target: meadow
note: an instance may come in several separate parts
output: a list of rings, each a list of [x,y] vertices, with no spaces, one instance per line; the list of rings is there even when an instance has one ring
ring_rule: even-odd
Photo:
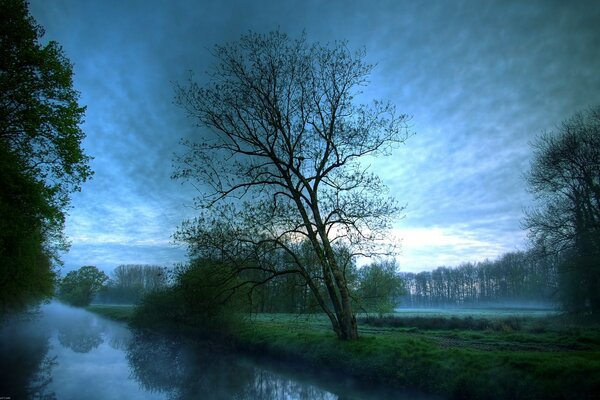
[[[300,368],[356,377],[367,385],[384,385],[388,387],[415,389],[449,398],[462,398],[533,399],[596,398],[600,390],[600,325],[538,310],[494,310],[464,310],[406,310],[382,316],[358,315],[360,338],[355,341],[339,341],[331,331],[328,321],[323,315],[254,314],[228,339],[235,350],[288,363]],[[133,311],[132,307],[94,306],[89,310],[125,321]]]

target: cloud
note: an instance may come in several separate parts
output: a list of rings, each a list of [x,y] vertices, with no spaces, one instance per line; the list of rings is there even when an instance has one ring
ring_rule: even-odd
[[[401,254],[397,257],[402,271],[409,272],[416,272],[424,270],[430,270],[440,266],[455,266],[467,262],[476,262],[496,258],[506,252],[519,250],[515,245],[522,241],[523,237],[497,237],[495,232],[484,229],[474,229],[470,226],[465,225],[461,226],[438,226],[414,228],[399,228],[394,230],[392,235],[397,241],[402,243]]]
[[[214,44],[234,40],[249,30],[264,32],[278,28],[295,36],[305,29],[309,40],[327,43],[346,38],[354,49],[365,44],[369,61],[377,64],[361,99],[389,98],[401,112],[412,115],[411,128],[417,134],[389,158],[370,160],[373,171],[378,173],[401,203],[407,203],[406,218],[396,226],[405,232],[405,264],[413,268],[425,268],[485,257],[526,245],[519,223],[522,210],[531,203],[522,178],[527,170],[531,154],[528,144],[535,136],[589,105],[600,104],[600,52],[596,51],[600,42],[600,3],[587,1],[556,2],[538,1],[440,1],[323,2],[312,0],[301,2],[260,1],[256,2],[120,1],[85,2],[72,0],[31,0],[31,13],[46,29],[46,38],[59,41],[74,64],[76,88],[82,92],[81,102],[87,105],[85,150],[94,157],[95,177],[75,195],[66,231],[73,241],[72,252],[65,256],[65,264],[73,266],[96,262],[114,266],[127,260],[184,260],[184,251],[170,251],[167,243],[180,221],[193,215],[190,205],[195,191],[170,179],[173,154],[181,151],[179,138],[197,138],[204,134],[173,102],[173,83],[185,83],[191,69],[201,81],[212,62],[209,50]]]

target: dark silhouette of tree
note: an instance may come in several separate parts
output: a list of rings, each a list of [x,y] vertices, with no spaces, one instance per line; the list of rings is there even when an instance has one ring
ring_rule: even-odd
[[[230,260],[237,269],[251,269],[263,271],[268,276],[252,284],[261,284],[283,275],[296,274],[302,276],[340,339],[357,338],[357,328],[345,271],[348,259],[341,260],[336,254],[337,248],[347,248],[353,254],[372,254],[386,251],[376,247],[393,217],[402,210],[394,200],[386,196],[386,188],[361,160],[366,157],[386,154],[395,145],[403,143],[408,136],[405,115],[397,115],[391,103],[376,101],[369,106],[355,104],[355,98],[373,68],[364,61],[364,51],[351,52],[345,42],[332,45],[308,44],[304,35],[297,41],[278,31],[264,35],[249,33],[236,42],[215,47],[213,53],[217,61],[208,82],[202,85],[192,81],[189,87],[178,87],[177,100],[202,127],[209,128],[194,142],[185,142],[189,152],[179,158],[176,176],[197,183],[201,193],[196,200],[201,213],[197,219],[183,224],[176,238],[189,243],[191,252]],[[315,277],[294,247],[303,240],[309,242],[319,268],[319,276]],[[283,267],[270,261],[276,253],[285,254],[289,261]],[[318,289],[317,278],[326,289],[326,296]]]
[[[69,272],[65,277],[60,280],[58,297],[63,301],[74,306],[85,306],[89,305],[94,295],[100,291],[109,278],[106,274],[94,266],[84,266],[77,270]]]
[[[24,305],[27,301],[48,295],[54,278],[52,262],[58,260],[56,251],[67,247],[63,235],[64,211],[68,204],[70,193],[79,190],[82,183],[90,177],[89,157],[84,154],[81,145],[84,135],[80,127],[85,109],[78,104],[79,93],[73,89],[72,66],[57,43],[52,41],[44,45],[39,43],[45,31],[29,15],[27,2],[21,0],[0,0],[0,128],[0,173],[2,188],[0,200],[0,264],[3,268],[0,281],[0,305],[4,309]]]
[[[528,187],[538,203],[537,207],[527,213],[524,223],[535,246],[546,253],[561,253],[566,257],[560,268],[560,281],[565,307],[576,312],[589,311],[595,313],[600,312],[600,292],[597,288],[600,284],[600,107],[595,107],[566,120],[554,132],[542,134],[533,145],[534,156],[527,179]]]

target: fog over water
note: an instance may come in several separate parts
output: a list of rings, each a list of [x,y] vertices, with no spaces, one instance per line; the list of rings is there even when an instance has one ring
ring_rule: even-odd
[[[364,388],[352,380],[304,370],[294,365],[261,361],[237,355],[219,352],[206,345],[195,344],[172,337],[146,334],[129,330],[125,324],[110,321],[82,309],[73,308],[55,302],[42,306],[38,311],[4,319],[0,326],[0,377],[0,396],[9,396],[13,399],[27,398],[50,399],[244,399],[377,399],[428,398],[416,393],[381,392],[376,388]]]

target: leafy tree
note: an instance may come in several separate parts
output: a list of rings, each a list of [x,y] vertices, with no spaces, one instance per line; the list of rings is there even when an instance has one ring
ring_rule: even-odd
[[[107,302],[130,303],[136,303],[142,298],[145,293],[163,288],[167,283],[167,273],[166,268],[160,266],[152,265],[129,264],[127,265],[120,265],[112,271],[112,277],[105,289],[99,295],[100,301]]]
[[[547,253],[562,253],[566,258],[561,267],[560,276],[561,289],[565,306],[573,311],[580,312],[586,310],[596,313],[600,312],[600,292],[597,288],[600,284],[600,106],[575,115],[562,123],[555,132],[543,134],[534,144],[534,156],[527,179],[529,188],[537,200],[538,206],[527,214],[524,225],[529,231],[530,237],[537,247]]]
[[[240,282],[229,272],[229,267],[218,262],[204,259],[196,259],[186,265],[182,265],[175,269],[173,275],[174,285],[150,292],[144,296],[136,310],[133,320],[134,325],[141,327],[168,328],[173,325],[187,325],[206,335],[224,334],[237,327],[241,320],[240,313],[247,310],[247,298],[240,292],[235,290]]]
[[[85,266],[75,271],[71,271],[60,281],[58,297],[63,301],[69,304],[82,307],[89,305],[94,295],[103,288],[104,285],[109,279],[107,275],[94,266]]]
[[[0,291],[3,310],[49,294],[53,279],[52,263],[58,260],[56,250],[67,248],[63,235],[64,211],[69,201],[69,194],[80,189],[81,184],[91,176],[88,158],[80,146],[85,134],[80,129],[85,109],[78,104],[79,93],[73,89],[72,66],[57,43],[52,41],[44,45],[39,43],[45,31],[29,15],[27,3],[23,0],[0,0],[0,133],[0,172],[2,187],[0,199],[0,220],[4,225],[0,231],[0,258],[3,270]]]
[[[236,42],[215,47],[213,54],[217,60],[209,81],[202,86],[192,80],[189,86],[178,88],[177,100],[201,126],[208,128],[196,141],[184,142],[189,151],[180,158],[175,176],[198,183],[202,194],[196,199],[201,212],[196,220],[184,222],[176,238],[188,242],[192,254],[221,258],[237,270],[259,270],[267,276],[253,284],[265,283],[280,276],[297,274],[303,278],[340,339],[355,339],[358,335],[346,274],[350,259],[336,257],[336,249],[347,248],[351,254],[389,253],[381,246],[390,223],[402,210],[397,203],[386,195],[386,188],[361,160],[368,156],[384,155],[407,138],[406,115],[397,115],[391,103],[376,101],[369,105],[356,105],[355,97],[367,83],[372,67],[364,61],[365,51],[351,52],[345,42],[332,45],[309,44],[304,36],[294,41],[279,31],[263,35],[250,33]],[[297,244],[303,241],[309,242],[318,270],[318,276],[297,252]],[[285,254],[288,261],[284,264],[271,262],[275,254]]]
[[[56,210],[49,206],[44,197],[44,185],[28,174],[22,173],[21,161],[0,142],[0,267],[3,271],[0,275],[0,310],[5,312],[12,308],[22,308],[32,301],[36,301],[53,294],[55,276],[50,258],[44,246],[46,226],[39,216],[43,215],[49,218],[58,218]]]
[[[399,297],[404,294],[404,282],[398,270],[398,266],[394,259],[385,261],[364,266],[358,270],[358,278],[357,297],[361,308],[368,312],[376,312],[380,314],[392,312],[397,304]]]

